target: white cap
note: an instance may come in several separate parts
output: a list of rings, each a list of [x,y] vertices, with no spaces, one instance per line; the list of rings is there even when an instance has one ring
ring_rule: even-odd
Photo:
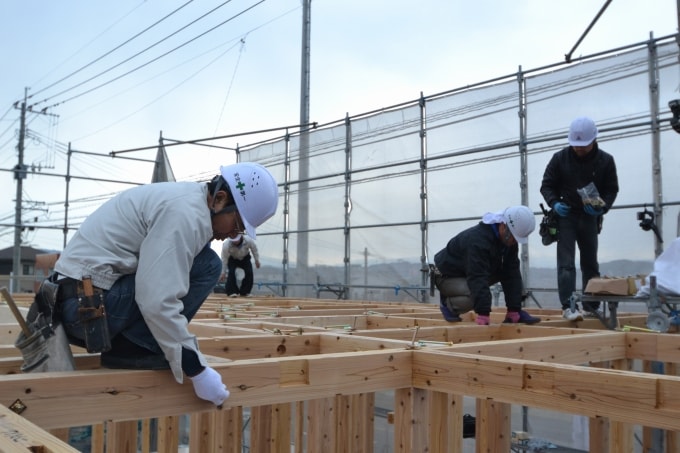
[[[507,208],[503,213],[504,222],[508,227],[517,242],[521,244],[526,244],[528,241],[528,236],[534,231],[536,224],[535,217],[532,211],[526,206],[521,205]]]
[[[578,117],[571,122],[568,137],[568,143],[572,146],[576,146],[581,147],[590,145],[597,137],[598,133],[598,130],[593,120],[587,117]]]
[[[256,239],[256,228],[273,216],[276,211],[278,203],[278,188],[277,183],[269,171],[260,164],[249,162],[244,162],[220,167],[220,173],[228,185],[247,233],[252,239]]]

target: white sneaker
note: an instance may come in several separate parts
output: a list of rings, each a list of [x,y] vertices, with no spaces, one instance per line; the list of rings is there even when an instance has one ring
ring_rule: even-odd
[[[591,310],[584,310],[583,315],[584,318],[592,318],[599,319],[603,316],[601,311],[599,310],[589,311]]]
[[[563,318],[569,321],[579,321],[583,320],[583,316],[581,312],[578,310],[573,310],[569,308],[563,310]]]

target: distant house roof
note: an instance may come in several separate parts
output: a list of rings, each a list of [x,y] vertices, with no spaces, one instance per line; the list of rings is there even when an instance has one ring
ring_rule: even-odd
[[[35,257],[39,254],[52,253],[58,253],[52,250],[38,249],[32,247],[26,246],[21,246],[21,259],[26,260],[35,261]],[[0,261],[12,260],[14,256],[14,247],[10,247],[0,250]]]

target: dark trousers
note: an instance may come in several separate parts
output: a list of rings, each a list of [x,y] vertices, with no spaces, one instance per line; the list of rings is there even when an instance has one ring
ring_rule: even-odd
[[[107,314],[107,321],[110,338],[116,337],[119,333],[136,345],[157,353],[162,352],[145,321],[135,300],[135,274],[130,274],[122,277],[116,281],[110,290],[104,292],[104,303]],[[190,272],[189,279],[190,286],[188,292],[181,300],[183,307],[182,313],[189,322],[194,316],[213,289],[219,278],[221,270],[221,258],[207,245],[195,258]],[[84,340],[84,331],[78,316],[78,300],[76,296],[63,301],[62,310],[62,320],[66,331],[72,343],[79,344]],[[154,282],[155,285],[163,282]]]
[[[226,292],[228,295],[235,294],[239,294],[243,296],[247,295],[251,292],[253,285],[253,270],[250,253],[247,256],[240,260],[232,257],[229,257],[227,264],[228,274],[226,284]],[[242,268],[245,274],[241,284],[240,290],[237,284],[235,268]]]
[[[584,289],[591,278],[599,276],[599,265],[597,256],[598,250],[598,218],[584,213],[571,213],[566,217],[558,217],[559,239],[557,243],[557,270],[559,298],[563,309],[570,307],[570,298],[576,289],[576,276],[575,260],[576,246],[578,245],[582,278],[582,289]],[[583,308],[593,310],[598,308],[599,302],[588,302]]]

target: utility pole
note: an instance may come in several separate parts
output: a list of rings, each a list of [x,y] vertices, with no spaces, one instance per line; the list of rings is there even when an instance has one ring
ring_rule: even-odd
[[[16,181],[15,220],[13,259],[13,280],[12,291],[16,292],[20,292],[21,258],[22,211],[23,180],[26,176],[26,169],[23,161],[24,155],[24,142],[26,122],[26,114],[27,88],[25,88],[24,100],[21,104],[21,109],[19,139],[17,148],[18,152],[18,162],[14,170],[14,177]]]
[[[309,133],[306,129],[309,122],[310,62],[310,45],[311,0],[303,0],[301,71],[300,114],[300,123],[305,130],[301,131],[299,157],[299,179],[297,227],[298,232],[297,251],[297,261],[298,273],[306,283],[308,274],[309,212],[309,194],[308,190],[309,184]]]

